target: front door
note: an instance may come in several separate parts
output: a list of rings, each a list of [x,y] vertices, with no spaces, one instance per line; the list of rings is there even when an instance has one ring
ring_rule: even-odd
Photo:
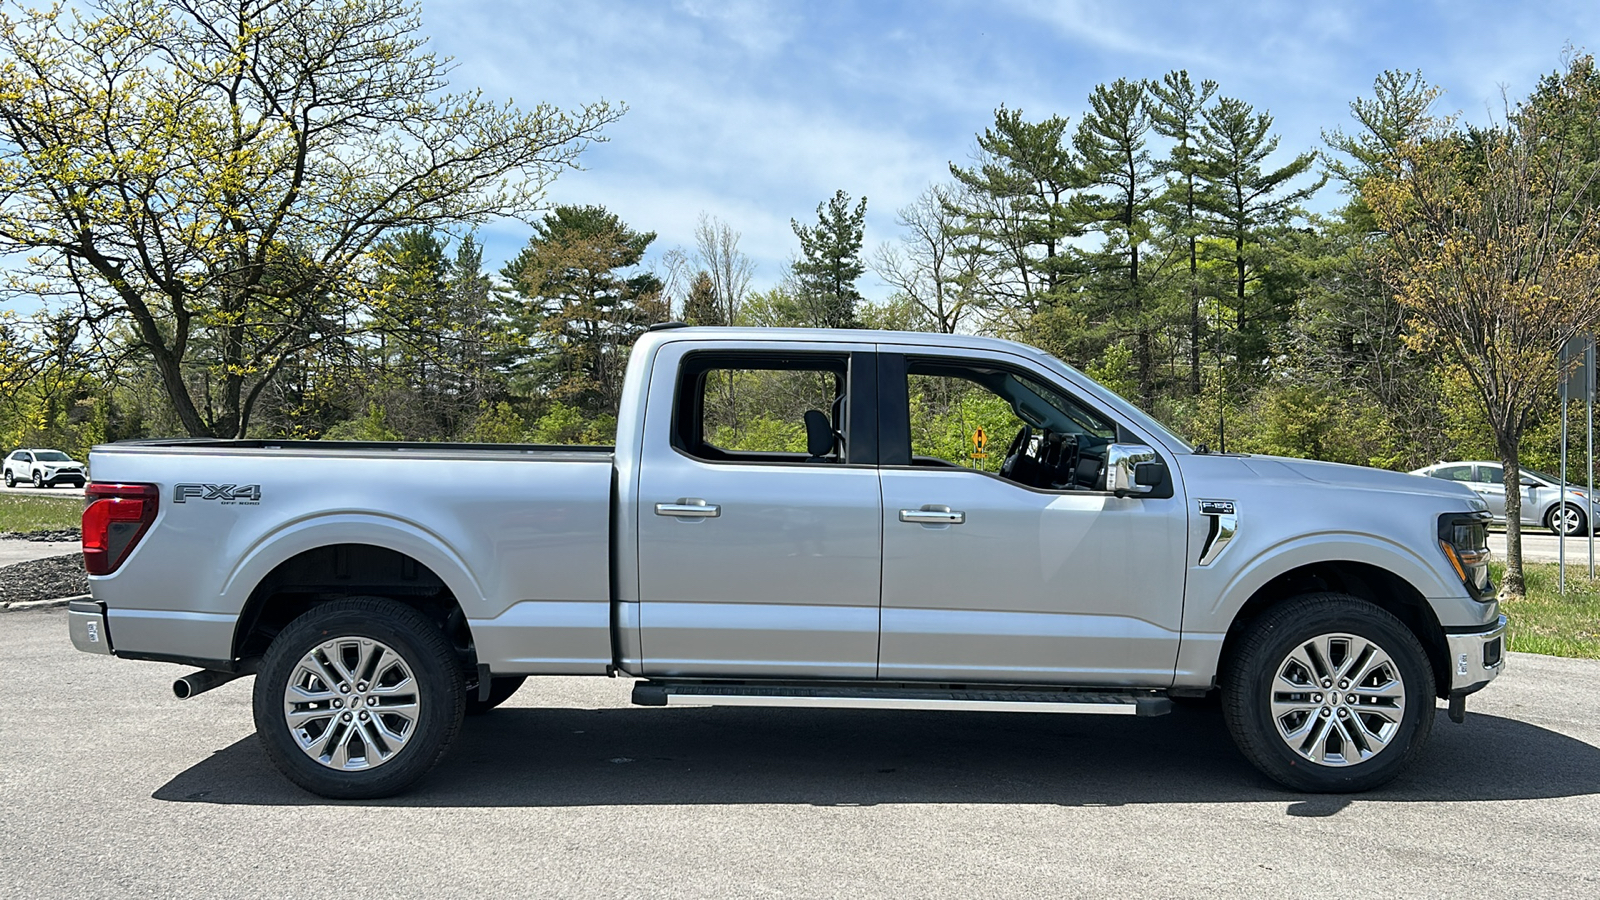
[[[654,371],[678,373],[672,385],[652,384],[645,460],[640,470],[638,521],[639,631],[644,674],[654,677],[871,678],[876,673],[880,582],[880,500],[875,443],[872,355],[821,344],[797,343],[792,347],[775,343],[756,354],[685,353],[674,362],[670,343],[662,350]],[[670,407],[673,420],[669,435],[663,412]]]
[[[911,356],[901,367],[898,356],[883,356],[884,416],[895,415],[889,397],[905,390],[904,423],[910,451],[895,446],[894,427],[885,426],[883,444],[883,601],[879,679],[1161,686],[1171,683],[1179,643],[1187,543],[1185,503],[1169,480],[1164,497],[1118,498],[1103,490],[1105,449],[1120,434],[1115,423],[1011,357],[995,356]]]

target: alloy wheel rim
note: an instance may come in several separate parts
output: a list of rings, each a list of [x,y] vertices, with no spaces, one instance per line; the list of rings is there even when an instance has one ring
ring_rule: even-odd
[[[1385,750],[1399,732],[1406,704],[1406,689],[1397,664],[1381,646],[1367,638],[1347,633],[1329,633],[1312,638],[1292,648],[1276,669],[1269,695],[1270,713],[1279,737],[1297,756],[1321,766],[1342,767],[1364,763]]]
[[[1557,516],[1562,530],[1569,535],[1574,534],[1580,531],[1579,522],[1579,511],[1569,507],[1558,511]]]
[[[375,640],[353,636],[331,639],[312,648],[296,663],[284,692],[284,719],[292,738],[306,755],[323,766],[341,771],[370,770],[393,759],[402,751],[415,732],[422,703],[411,665],[395,649]]]

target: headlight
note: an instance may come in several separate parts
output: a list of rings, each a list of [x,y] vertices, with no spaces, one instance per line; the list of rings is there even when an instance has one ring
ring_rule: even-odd
[[[1487,527],[1492,517],[1486,512],[1447,513],[1439,519],[1439,543],[1442,551],[1475,600],[1484,600],[1493,598],[1494,586],[1489,579],[1488,560],[1490,552],[1487,542]]]

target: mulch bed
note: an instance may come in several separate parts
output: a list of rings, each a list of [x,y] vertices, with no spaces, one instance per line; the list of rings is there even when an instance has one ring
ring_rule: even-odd
[[[81,530],[76,528],[69,529],[47,530],[39,530],[24,532],[0,532],[0,539],[23,540],[37,542],[81,541]]]
[[[0,567],[0,602],[21,602],[54,599],[89,593],[87,578],[81,554],[67,554]]]

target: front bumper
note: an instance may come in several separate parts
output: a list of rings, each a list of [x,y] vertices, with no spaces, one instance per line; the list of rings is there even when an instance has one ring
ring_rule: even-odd
[[[70,637],[76,649],[84,652],[107,655],[112,653],[109,630],[107,624],[104,603],[92,600],[72,600],[68,607],[68,621]]]
[[[1463,696],[1479,690],[1500,674],[1505,664],[1505,634],[1507,619],[1501,614],[1495,624],[1482,630],[1467,633],[1446,635],[1450,668],[1450,694]]]

